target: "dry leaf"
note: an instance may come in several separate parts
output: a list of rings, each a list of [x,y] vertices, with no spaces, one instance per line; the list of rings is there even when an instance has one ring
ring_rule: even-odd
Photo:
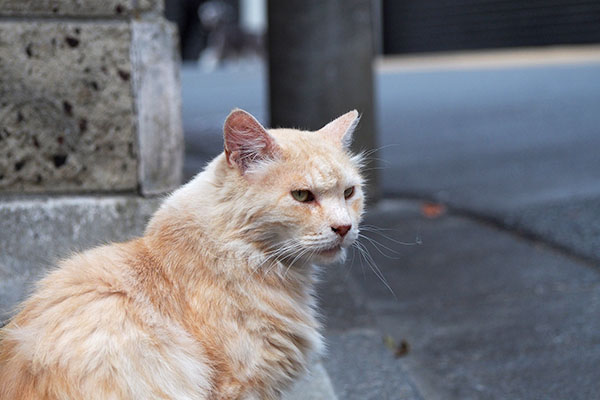
[[[408,343],[405,339],[400,340],[400,344],[397,344],[395,340],[389,335],[385,335],[383,339],[384,344],[391,350],[392,350],[395,357],[398,358],[404,356],[409,353],[410,347]]]
[[[404,356],[409,353],[410,347],[407,341],[403,339],[404,340],[401,340],[399,347],[398,345],[394,354],[396,358],[398,358]]]
[[[395,340],[389,335],[385,335],[383,339],[384,344],[390,349],[390,350],[395,351],[397,347]]]
[[[443,204],[428,202],[422,203],[421,209],[422,215],[428,218],[437,218],[445,214],[447,208]]]

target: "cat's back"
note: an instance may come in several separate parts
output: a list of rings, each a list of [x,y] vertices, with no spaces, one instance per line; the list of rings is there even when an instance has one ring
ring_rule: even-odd
[[[100,247],[77,255],[61,263],[59,267],[40,282],[35,292],[23,305],[20,311],[0,333],[0,399],[49,399],[64,398],[66,393],[70,399],[151,398],[200,398],[207,389],[202,386],[207,380],[208,370],[197,344],[178,327],[153,310],[141,291],[132,269],[131,261],[143,257],[143,247],[138,240],[127,243]],[[157,376],[156,370],[167,371]]]

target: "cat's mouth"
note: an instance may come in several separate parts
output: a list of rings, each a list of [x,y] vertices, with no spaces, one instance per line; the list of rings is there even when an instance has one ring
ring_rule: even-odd
[[[340,252],[342,248],[341,244],[340,244],[335,245],[335,246],[323,249],[318,251],[317,253],[322,256],[329,257],[335,256],[336,255]]]

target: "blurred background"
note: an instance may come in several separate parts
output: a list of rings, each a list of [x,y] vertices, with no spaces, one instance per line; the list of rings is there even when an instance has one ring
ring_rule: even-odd
[[[326,269],[319,292],[329,349],[318,372],[302,384],[297,399],[600,399],[600,39],[600,3],[596,0],[429,0],[237,0],[53,1],[36,3],[0,0],[0,320],[10,315],[9,308],[22,298],[27,288],[54,259],[108,240],[123,240],[141,232],[145,222],[165,194],[196,174],[222,150],[222,123],[235,106],[247,110],[266,126],[316,129],[349,110],[358,109],[362,116],[353,146],[355,151],[367,151],[370,201],[360,239],[345,264]]]

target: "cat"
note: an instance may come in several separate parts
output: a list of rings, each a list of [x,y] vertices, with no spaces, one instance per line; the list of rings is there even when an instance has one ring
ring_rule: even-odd
[[[0,399],[278,399],[324,350],[314,290],[317,266],[343,260],[349,246],[357,239],[363,211],[364,197],[359,158],[348,149],[359,115],[354,109],[314,132],[285,129],[265,129],[252,115],[236,108],[224,123],[224,151],[189,182],[171,194],[151,218],[143,237],[124,243],[106,245],[75,255],[47,275],[0,334]]]

